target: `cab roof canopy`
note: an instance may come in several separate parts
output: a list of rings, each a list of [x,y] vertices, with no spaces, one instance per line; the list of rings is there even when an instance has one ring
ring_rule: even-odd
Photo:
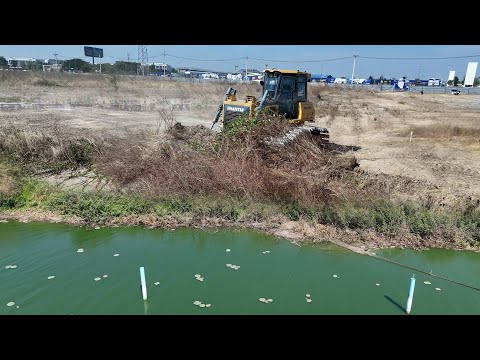
[[[265,69],[264,72],[274,73],[275,72],[279,72],[283,74],[302,75],[306,75],[309,80],[311,78],[311,74],[303,71],[297,70],[292,70],[278,69],[274,68],[272,69]]]

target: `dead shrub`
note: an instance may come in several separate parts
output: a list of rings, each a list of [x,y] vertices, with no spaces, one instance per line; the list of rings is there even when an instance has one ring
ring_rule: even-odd
[[[214,135],[209,129],[202,127],[185,127],[178,123],[174,125],[162,143],[154,147],[149,145],[148,138],[123,140],[128,142],[108,148],[97,165],[97,169],[119,186],[148,196],[185,195],[214,195],[238,200],[243,199],[263,199],[277,201],[294,201],[306,205],[325,203],[353,195],[361,190],[351,186],[350,178],[344,175],[352,172],[357,165],[354,155],[338,153],[322,147],[309,135],[301,136],[295,141],[280,147],[269,145],[266,139],[283,134],[290,125],[280,121],[270,121],[254,127],[248,131],[240,131],[231,136],[219,135],[214,140]],[[192,141],[196,137],[196,146],[192,146]]]

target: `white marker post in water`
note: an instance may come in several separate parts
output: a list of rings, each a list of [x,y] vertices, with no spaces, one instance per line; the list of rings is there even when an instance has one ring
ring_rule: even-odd
[[[144,267],[140,267],[140,270],[141,286],[143,300],[147,300],[147,290],[145,278],[145,272]]]
[[[413,297],[415,285],[415,275],[413,275],[411,279],[409,291],[407,302],[407,306],[406,311],[407,314],[410,314],[413,300]]]

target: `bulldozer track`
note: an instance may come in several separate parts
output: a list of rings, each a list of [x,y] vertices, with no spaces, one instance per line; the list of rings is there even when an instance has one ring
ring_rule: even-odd
[[[318,137],[317,139],[325,143],[329,143],[329,134],[327,128],[321,128],[302,125],[303,126],[297,126],[291,129],[283,135],[278,137],[273,137],[266,140],[266,144],[271,145],[284,146],[290,143],[299,137],[300,135],[305,134],[316,137]]]

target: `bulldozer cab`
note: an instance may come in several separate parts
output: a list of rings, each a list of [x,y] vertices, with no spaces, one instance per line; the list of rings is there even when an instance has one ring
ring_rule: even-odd
[[[263,106],[268,107],[274,106],[278,108],[278,112],[283,115],[288,119],[295,119],[299,116],[298,111],[298,102],[307,102],[307,83],[311,77],[309,73],[292,70],[265,69],[263,76],[263,80],[261,82],[263,89]]]

